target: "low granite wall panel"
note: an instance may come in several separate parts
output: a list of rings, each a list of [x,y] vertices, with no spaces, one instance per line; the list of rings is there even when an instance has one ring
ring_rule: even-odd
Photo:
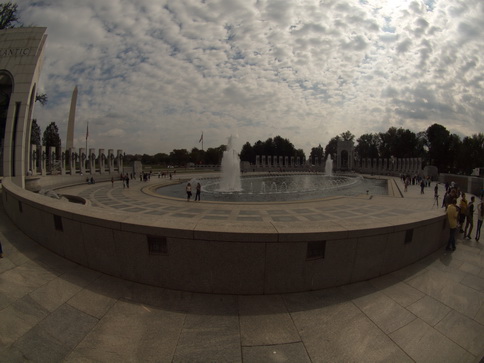
[[[355,260],[351,278],[351,282],[355,282],[365,280],[379,276],[382,272],[385,261],[386,248],[388,240],[388,234],[380,234],[378,235],[358,238]]]

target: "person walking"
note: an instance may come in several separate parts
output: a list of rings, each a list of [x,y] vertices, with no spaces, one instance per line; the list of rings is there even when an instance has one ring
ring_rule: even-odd
[[[447,216],[449,224],[449,237],[447,245],[446,250],[450,251],[454,251],[456,250],[455,241],[455,236],[457,228],[458,222],[458,218],[459,212],[456,205],[456,199],[453,199],[447,208]]]
[[[471,240],[471,235],[473,228],[474,208],[474,204],[475,198],[473,195],[470,202],[467,207],[466,222],[464,232],[464,238]],[[468,230],[469,227],[469,232]]]
[[[192,192],[191,185],[189,182],[186,187],[187,201],[187,202],[190,201],[191,195],[192,197]]]
[[[480,233],[483,222],[484,216],[484,200],[481,199],[480,205],[479,203],[477,207],[477,212],[478,218],[476,230],[476,235],[475,237],[476,241],[479,241],[480,237]]]
[[[201,191],[201,184],[198,182],[196,186],[196,192],[195,201],[200,201]]]

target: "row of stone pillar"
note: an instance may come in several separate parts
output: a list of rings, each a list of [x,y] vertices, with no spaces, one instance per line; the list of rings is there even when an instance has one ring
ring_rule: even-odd
[[[392,172],[393,173],[417,174],[421,172],[422,168],[422,158],[364,158],[362,159],[350,159],[345,161],[341,160],[341,163],[337,163],[337,170],[353,170],[364,173],[379,173],[383,174]],[[285,167],[283,168],[299,167],[306,164],[305,158],[282,156],[260,155],[256,155],[256,167],[264,168],[271,167]],[[317,166],[325,166],[324,158],[315,157],[312,161],[312,165]]]
[[[59,148],[41,146],[31,145],[29,164],[29,173],[32,175],[43,175],[60,173],[61,175],[70,174],[104,174],[108,173],[110,174],[123,172],[123,151],[118,149],[115,155],[113,149],[109,149],[106,155],[105,149],[99,149],[96,154],[96,149],[90,148],[88,154],[85,148],[78,148],[80,149],[71,148],[67,150],[63,147]]]
[[[364,158],[359,160],[355,160],[354,165],[354,170],[365,173],[384,173],[391,172],[395,173],[414,174],[419,174],[422,170],[422,158]]]
[[[263,155],[256,155],[256,167],[298,167],[305,164],[305,159],[298,157],[279,156]]]

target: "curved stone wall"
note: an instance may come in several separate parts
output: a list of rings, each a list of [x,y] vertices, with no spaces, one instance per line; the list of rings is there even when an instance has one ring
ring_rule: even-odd
[[[140,218],[121,212],[108,212],[102,209],[56,200],[24,190],[5,178],[3,182],[2,199],[8,215],[24,233],[45,247],[68,259],[98,271],[126,279],[172,289],[197,292],[231,294],[264,294],[306,291],[341,285],[368,279],[397,270],[426,256],[442,246],[448,231],[443,214],[423,212],[412,217],[395,219],[395,223],[373,221],[359,225],[334,225],[330,227],[313,223],[302,224],[297,229],[268,225],[256,230],[238,225],[193,224],[188,220],[182,223],[168,218],[145,215]]]

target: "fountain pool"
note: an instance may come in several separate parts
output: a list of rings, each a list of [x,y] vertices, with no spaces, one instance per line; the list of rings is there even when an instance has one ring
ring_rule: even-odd
[[[202,186],[202,200],[230,202],[267,202],[290,201],[317,199],[332,196],[352,196],[364,194],[379,195],[387,194],[387,180],[368,179],[358,176],[313,174],[292,174],[248,176],[240,178],[240,186],[235,190],[223,190],[223,179],[215,178],[207,178],[193,179],[189,181],[194,185],[199,181]],[[178,198],[184,198],[184,187],[178,184],[159,188],[155,191],[160,195]]]

